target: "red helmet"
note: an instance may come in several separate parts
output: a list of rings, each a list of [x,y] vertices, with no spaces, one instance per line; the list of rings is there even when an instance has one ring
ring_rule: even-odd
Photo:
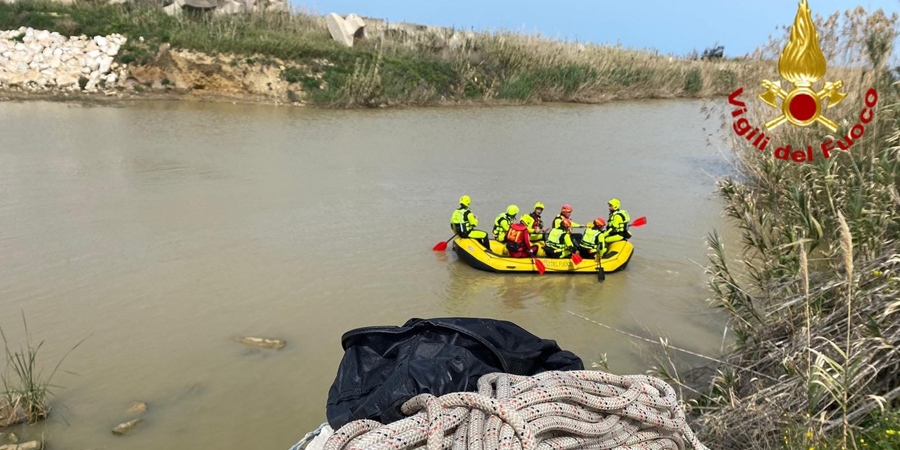
[[[570,229],[571,227],[571,220],[567,219],[563,219],[561,223],[562,228],[565,229]]]
[[[561,212],[567,212],[571,213],[573,209],[572,208],[570,205],[563,205],[561,209]]]
[[[595,219],[594,222],[595,227],[600,228],[604,227],[606,224],[604,219],[599,217]]]

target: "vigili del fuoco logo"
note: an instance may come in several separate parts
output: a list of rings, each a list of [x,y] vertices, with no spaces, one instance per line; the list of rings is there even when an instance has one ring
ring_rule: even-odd
[[[840,92],[844,85],[842,80],[826,81],[817,92],[812,86],[825,76],[826,70],[825,58],[819,46],[818,35],[811,17],[811,12],[806,0],[802,0],[792,27],[789,41],[782,52],[778,64],[778,74],[793,85],[793,89],[785,91],[778,82],[763,79],[760,85],[767,90],[757,96],[761,102],[781,113],[764,124],[765,131],[771,130],[787,122],[793,126],[804,127],[820,124],[833,133],[837,132],[838,124],[826,116],[825,111],[841,103],[848,94]],[[816,153],[811,145],[803,149],[792,150],[791,145],[778,147],[774,153],[775,158],[797,162],[812,161],[815,154],[821,151],[822,157],[828,159],[835,148],[846,151],[864,134],[866,125],[873,119],[878,96],[875,89],[869,89],[864,96],[865,107],[861,111],[859,121],[839,141],[829,140],[821,143]],[[744,92],[741,86],[727,98],[729,103],[738,109],[732,110],[734,133],[744,138],[761,151],[765,151],[771,139],[757,127],[753,127],[746,117],[741,117],[747,110],[746,104],[737,98]],[[781,106],[776,102],[781,99]]]

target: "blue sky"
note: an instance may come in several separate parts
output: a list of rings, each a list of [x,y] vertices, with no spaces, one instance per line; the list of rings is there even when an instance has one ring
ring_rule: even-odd
[[[540,33],[552,37],[604,43],[620,43],[627,47],[655,48],[664,53],[684,54],[694,49],[701,51],[717,42],[725,46],[726,55],[735,56],[749,52],[766,41],[778,26],[791,24],[796,13],[798,0],[706,0],[702,1],[676,0],[611,1],[607,0],[558,1],[510,0],[396,0],[382,1],[360,0],[293,0],[295,5],[322,14],[333,12],[341,14],[356,13],[364,16],[381,17],[397,22],[402,21],[480,30],[501,29]],[[808,0],[813,13],[825,15],[860,5],[868,9],[883,8],[887,13],[900,12],[900,0]]]

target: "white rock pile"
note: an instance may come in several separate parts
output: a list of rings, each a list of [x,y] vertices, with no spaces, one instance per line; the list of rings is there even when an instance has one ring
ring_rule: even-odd
[[[83,87],[87,91],[95,91],[100,86],[114,84],[123,77],[126,68],[113,62],[115,56],[127,39],[120,35],[87,37],[81,36],[68,38],[55,32],[22,27],[18,30],[0,31],[0,87],[17,87],[30,90],[79,90]],[[78,82],[82,78],[87,81]]]

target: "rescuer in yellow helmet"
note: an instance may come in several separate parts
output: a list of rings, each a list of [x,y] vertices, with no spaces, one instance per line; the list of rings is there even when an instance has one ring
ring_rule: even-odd
[[[495,238],[498,242],[505,243],[507,234],[509,231],[511,224],[515,222],[519,209],[517,205],[511,205],[506,209],[507,210],[496,217],[492,232]]]
[[[544,241],[545,236],[545,232],[541,216],[544,209],[544,204],[540,202],[536,202],[533,212],[523,215],[523,216],[520,222],[528,228],[530,234],[529,238],[531,243]]]
[[[478,224],[478,219],[469,208],[471,201],[470,196],[464,195],[459,200],[460,206],[453,214],[451,218],[451,228],[455,234],[461,237],[480,240],[486,249],[490,250],[489,240],[486,232],[474,229]]]
[[[605,243],[610,243],[629,239],[632,235],[628,230],[628,226],[630,221],[630,217],[627,211],[621,208],[621,201],[615,198],[608,201],[609,217],[606,231],[603,234]]]

